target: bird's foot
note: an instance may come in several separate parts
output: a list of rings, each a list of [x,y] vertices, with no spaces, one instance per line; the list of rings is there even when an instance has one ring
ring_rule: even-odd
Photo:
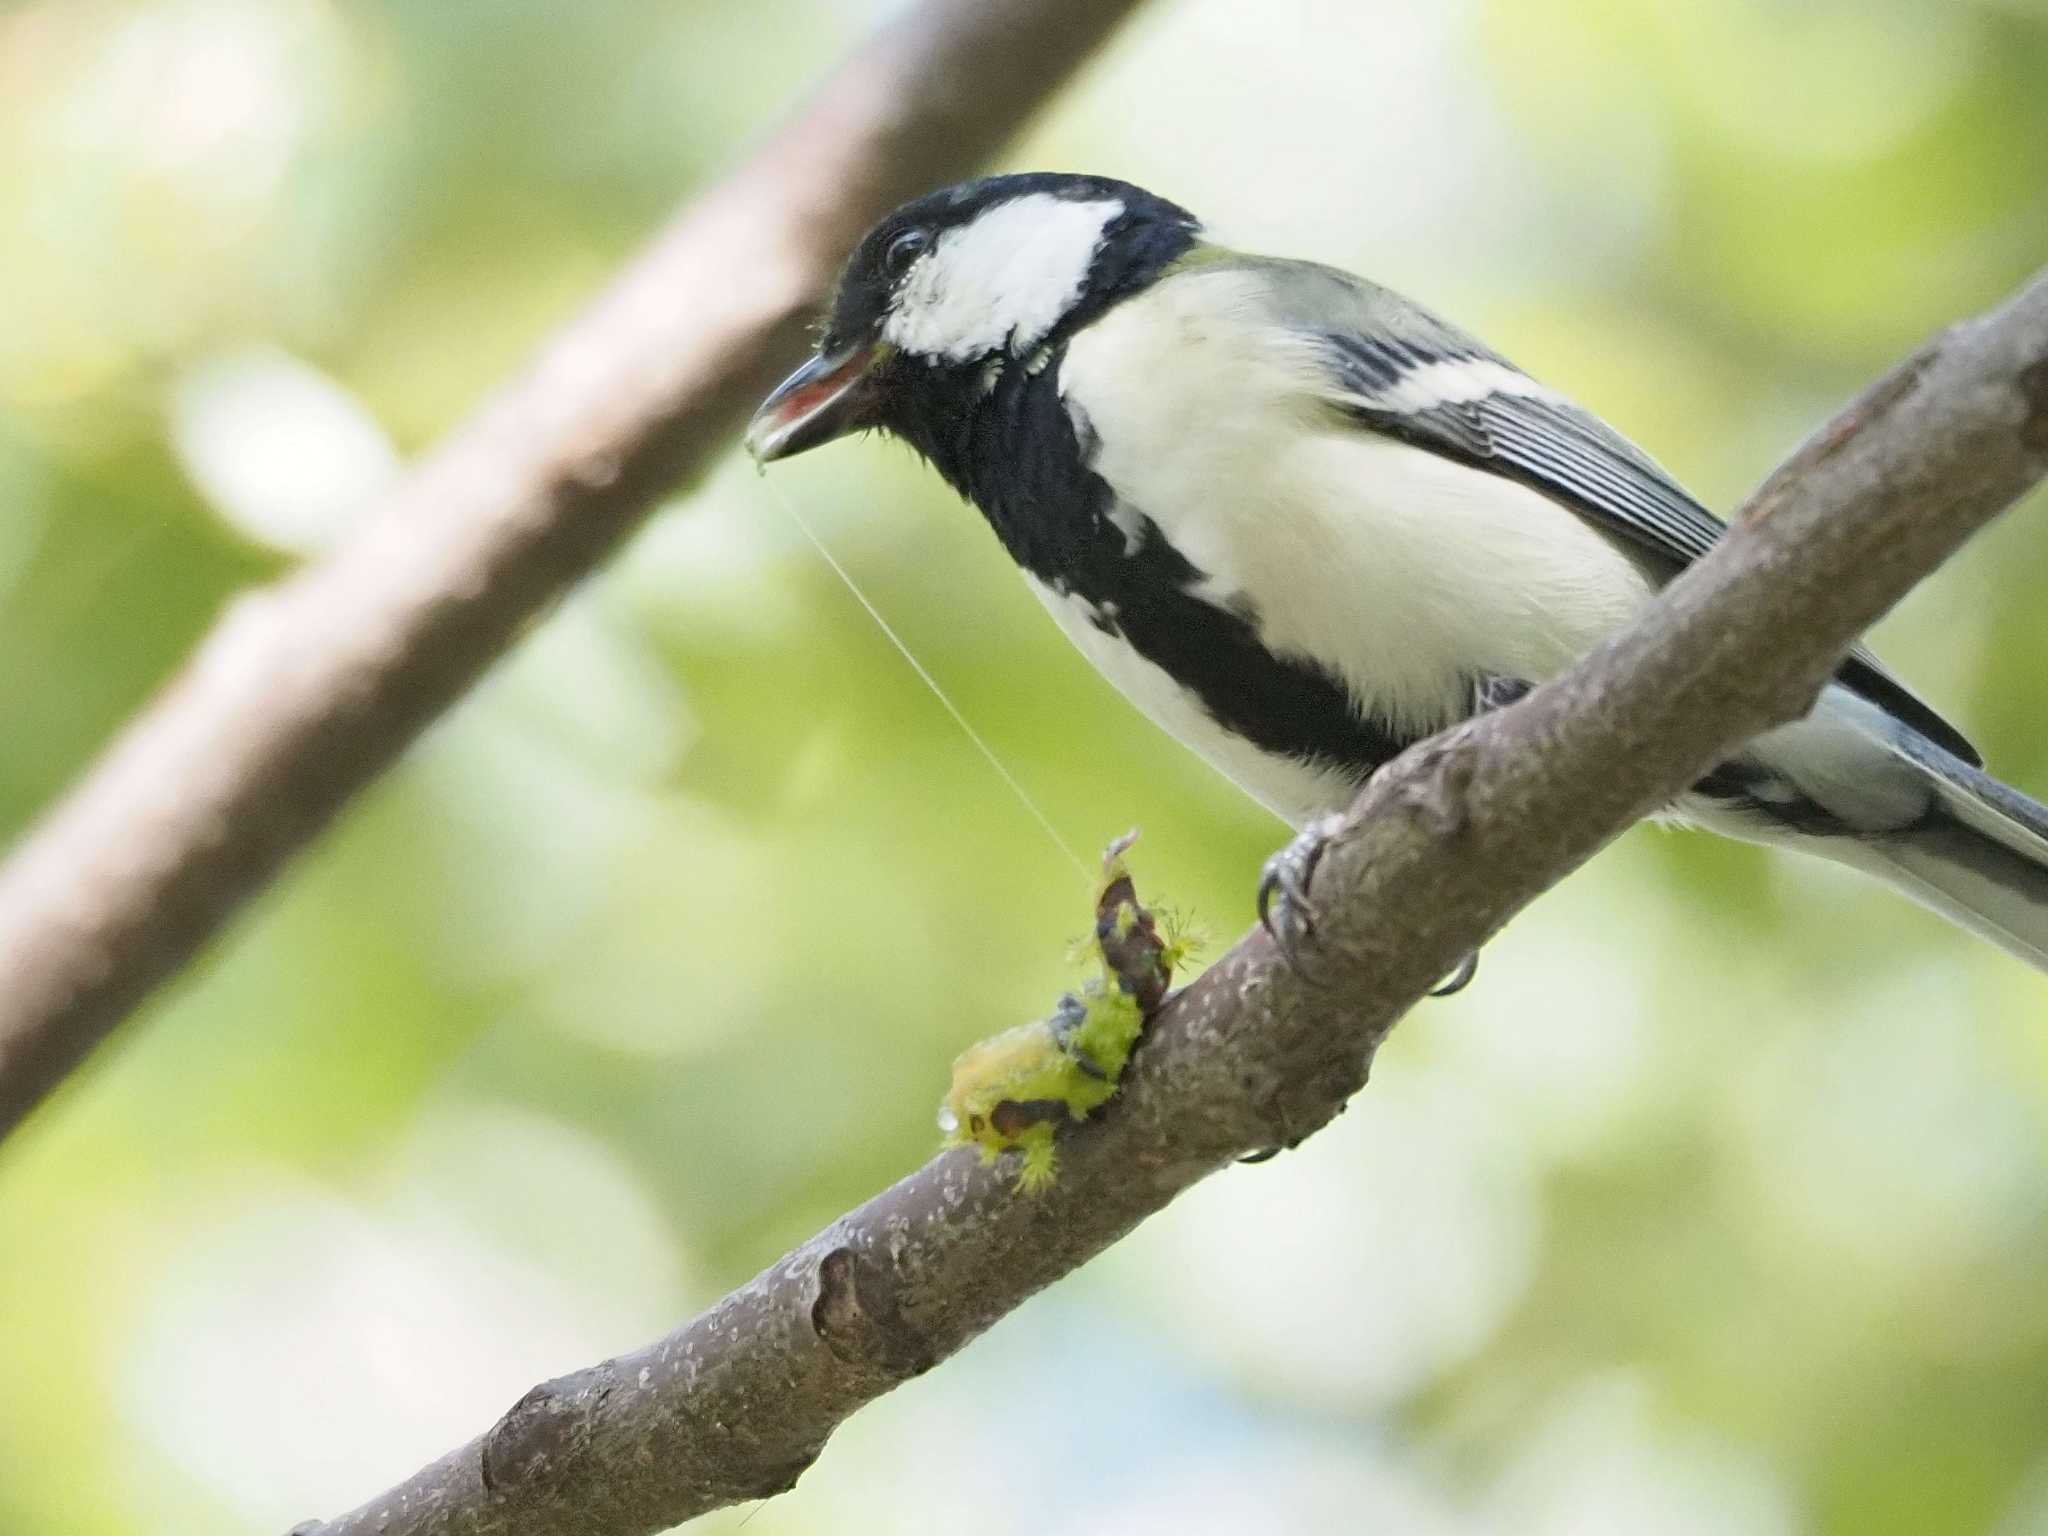
[[[1260,922],[1277,946],[1291,958],[1295,957],[1303,940],[1314,937],[1317,912],[1308,890],[1328,844],[1342,826],[1342,818],[1331,814],[1309,822],[1287,845],[1264,862],[1257,894],[1257,909]]]
[[[1463,957],[1453,971],[1426,995],[1433,998],[1445,998],[1460,992],[1469,985],[1476,975],[1480,953],[1476,950]]]
[[[1310,822],[1283,848],[1264,862],[1257,894],[1257,909],[1260,923],[1290,962],[1299,962],[1303,943],[1314,938],[1319,914],[1308,890],[1326,849],[1343,826],[1342,816],[1328,815]],[[1446,998],[1464,990],[1476,976],[1480,954],[1475,950],[1461,959],[1455,968],[1426,995],[1434,998]]]

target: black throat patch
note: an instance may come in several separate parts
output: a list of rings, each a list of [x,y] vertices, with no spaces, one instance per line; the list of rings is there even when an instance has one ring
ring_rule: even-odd
[[[1122,503],[1093,468],[1093,433],[1060,396],[1057,379],[1066,343],[1063,336],[1027,360],[1005,362],[999,371],[933,370],[920,381],[915,430],[901,432],[986,518],[1015,561],[1044,585],[1087,602],[1097,628],[1120,638],[1179,682],[1218,724],[1267,752],[1360,781],[1415,739],[1368,717],[1336,677],[1307,660],[1276,655],[1262,642],[1258,613],[1244,600],[1224,606],[1197,594],[1207,576],[1174,548],[1143,510]]]

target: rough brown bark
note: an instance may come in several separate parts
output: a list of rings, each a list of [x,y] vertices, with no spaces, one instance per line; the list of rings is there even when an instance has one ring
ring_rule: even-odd
[[[515,639],[522,626],[617,547],[653,505],[728,449],[736,422],[801,350],[803,326],[845,252],[868,224],[899,201],[965,173],[1011,134],[1134,8],[1137,0],[925,0],[855,53],[787,124],[727,180],[697,199],[586,312],[387,495],[362,536],[302,575],[235,601],[187,667],[0,867],[0,1136],[13,1127],[158,983],[174,972]]]
[[[1334,836],[1318,873],[1318,938],[1295,968],[1256,929],[1165,1008],[1142,1043],[1116,1102],[1061,1143],[1061,1178],[1045,1195],[1023,1198],[966,1151],[943,1155],[842,1219],[683,1328],[645,1349],[534,1388],[494,1428],[358,1511],[300,1529],[323,1536],[638,1536],[732,1502],[788,1488],[840,1421],[874,1397],[941,1360],[1046,1284],[1085,1262],[1195,1181],[1249,1150],[1293,1141],[1325,1123],[1363,1083],[1378,1042],[1430,985],[1534,897],[1741,741],[1802,712],[1842,651],[1917,580],[2048,470],[2048,274],[1998,311],[1952,329],[1867,392],[1780,469],[1748,505],[1730,535],[1635,625],[1524,701],[1415,748],[1372,780]]]

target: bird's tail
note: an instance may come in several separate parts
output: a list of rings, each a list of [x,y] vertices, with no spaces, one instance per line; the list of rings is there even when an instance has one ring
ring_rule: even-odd
[[[1996,944],[2040,970],[2048,973],[2048,808],[1916,735],[1892,742],[1893,750],[1913,763],[1933,792],[1927,811],[1911,825],[1857,841],[1855,854],[1839,854],[1919,903]]]

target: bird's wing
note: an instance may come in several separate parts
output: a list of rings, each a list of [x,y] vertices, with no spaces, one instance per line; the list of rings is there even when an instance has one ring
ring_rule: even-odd
[[[1398,295],[1332,268],[1251,257],[1249,263],[1269,270],[1278,320],[1319,342],[1333,407],[1362,426],[1531,487],[1576,511],[1673,574],[1712,548],[1726,526],[1696,501],[1654,460],[1598,418],[1532,379],[1469,335]],[[1838,669],[1838,680],[1975,767],[1982,761],[1965,737],[1859,646]]]

